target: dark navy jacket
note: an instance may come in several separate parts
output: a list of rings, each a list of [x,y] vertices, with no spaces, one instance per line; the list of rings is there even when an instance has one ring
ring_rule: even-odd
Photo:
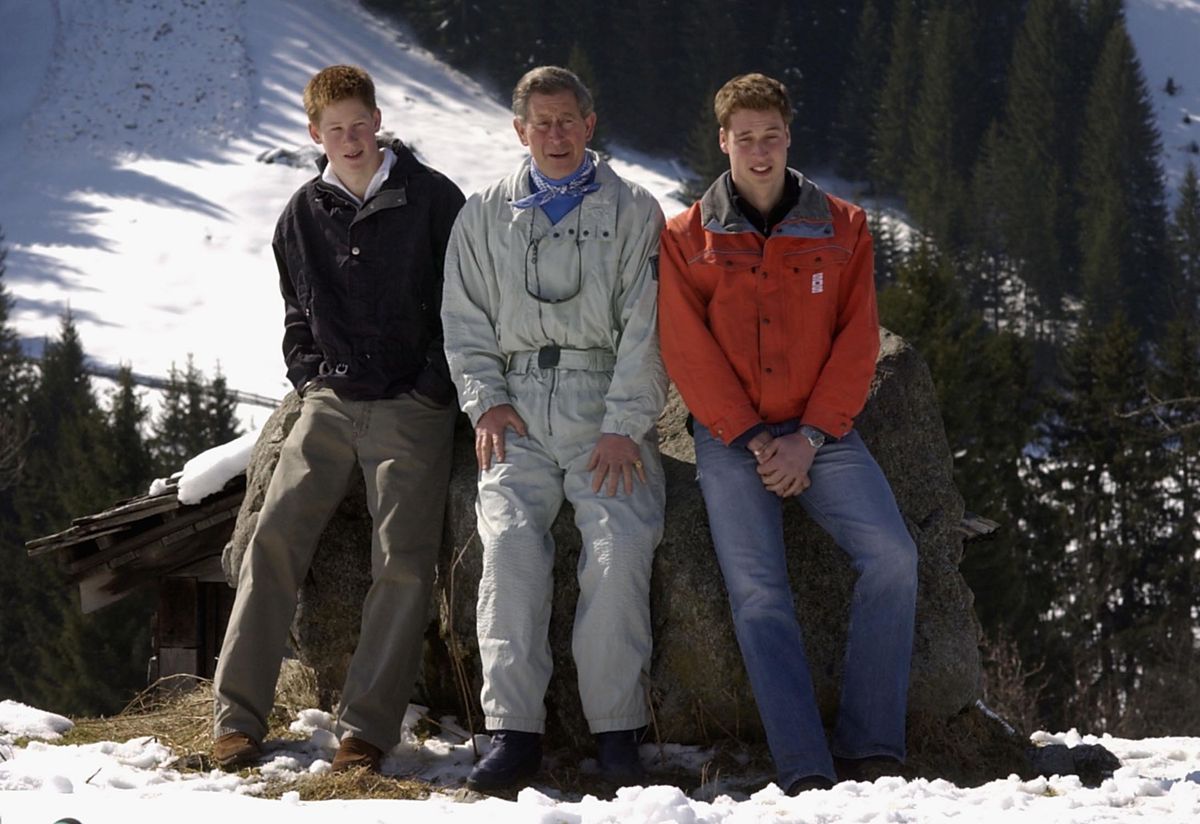
[[[438,403],[449,404],[455,395],[444,357],[440,312],[445,249],[451,228],[465,198],[456,185],[443,175],[421,164],[398,140],[390,146],[397,158],[383,187],[359,209],[345,192],[314,177],[295,193],[277,222],[273,243],[285,306],[284,354],[288,378],[298,390],[314,379],[352,400],[373,400],[394,397],[414,389]]]

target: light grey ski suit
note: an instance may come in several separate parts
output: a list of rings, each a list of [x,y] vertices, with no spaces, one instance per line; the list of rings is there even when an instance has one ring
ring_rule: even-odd
[[[601,187],[553,226],[541,208],[515,209],[511,202],[530,193],[528,157],[516,173],[468,199],[455,224],[447,252],[442,314],[447,358],[463,409],[474,424],[493,406],[511,403],[527,425],[527,437],[506,431],[506,458],[480,474],[476,510],[484,554],[476,620],[485,682],[480,696],[489,730],[544,731],[544,694],[553,668],[548,640],[554,547],[549,530],[565,496],[573,504],[583,546],[578,565],[580,592],[572,639],[583,709],[593,733],[636,728],[648,723],[643,677],[650,667],[649,585],[653,552],[661,537],[665,491],[655,425],[665,402],[667,381],[657,342],[657,254],[663,218],[656,200],[642,188],[622,180],[597,157],[595,180]],[[592,492],[587,463],[601,433],[625,434],[639,444],[648,482],[612,497]]]

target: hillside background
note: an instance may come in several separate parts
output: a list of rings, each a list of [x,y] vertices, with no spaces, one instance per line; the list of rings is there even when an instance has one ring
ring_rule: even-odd
[[[792,161],[829,189],[872,208],[882,322],[913,342],[931,364],[967,507],[1002,524],[992,541],[970,545],[962,564],[987,635],[990,702],[1028,729],[1086,727],[1126,736],[1200,734],[1198,519],[1200,460],[1200,128],[1200,1],[964,0],[756,3],[753,14],[714,0],[589,3],[369,1],[123,3],[68,0],[30,5],[0,1],[0,149],[4,149],[0,326],[0,581],[8,608],[0,613],[0,695],[71,714],[114,712],[144,681],[149,599],[81,617],[56,569],[25,557],[22,543],[133,493],[199,450],[228,439],[266,413],[235,405],[230,388],[281,397],[278,299],[267,239],[282,202],[309,175],[299,91],[310,72],[331,62],[360,62],[377,76],[385,124],[469,192],[508,171],[520,155],[503,99],[515,78],[538,62],[567,63],[592,83],[601,117],[600,143],[621,171],[652,189],[668,213],[678,211],[723,168],[711,116],[711,92],[733,73],[756,69],[783,78],[794,96]],[[135,385],[131,371],[168,376],[173,386],[153,398]],[[115,383],[87,377],[97,364],[128,369]]]

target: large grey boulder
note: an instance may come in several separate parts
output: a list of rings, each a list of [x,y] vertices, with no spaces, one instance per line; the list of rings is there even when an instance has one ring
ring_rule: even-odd
[[[884,330],[872,395],[856,426],[887,475],[919,550],[919,598],[910,693],[910,713],[945,719],[971,704],[980,694],[979,626],[972,608],[973,596],[960,574],[963,503],[952,481],[952,462],[928,369],[917,353],[900,338]],[[681,742],[701,742],[724,736],[760,738],[761,727],[733,631],[726,595],[711,543],[702,496],[696,483],[693,444],[685,429],[686,409],[674,390],[659,425],[667,484],[666,535],[655,556],[651,599],[655,649],[648,687],[660,739]],[[481,570],[480,546],[475,531],[475,477],[472,439],[466,431],[457,443],[439,578],[440,634],[444,649],[432,655],[425,674],[432,697],[460,707],[466,695],[473,718],[479,719],[480,668],[474,630],[476,589]],[[822,710],[828,720],[835,714],[853,572],[846,558],[827,535],[807,518],[799,504],[785,507],[785,533],[789,548],[789,571]],[[584,746],[589,737],[577,693],[570,635],[578,589],[575,574],[580,542],[570,506],[565,504],[552,530],[557,548],[551,634],[555,671],[547,696],[550,732],[561,742]],[[448,657],[459,659],[453,667],[435,663]]]
[[[972,608],[972,595],[957,569],[962,553],[962,501],[952,481],[950,455],[927,368],[914,349],[885,330],[871,398],[856,425],[890,481],[919,550],[919,598],[910,695],[910,713],[944,720],[972,703],[980,693],[979,627]],[[696,484],[692,442],[685,430],[686,410],[674,391],[659,426],[667,480],[666,532],[655,558],[651,598],[656,650],[647,687],[661,740],[703,742],[726,736],[760,738],[761,728],[733,632],[725,591],[712,549],[702,497]],[[423,676],[422,699],[479,725],[480,664],[474,630],[476,590],[482,568],[474,512],[476,474],[471,433],[462,417],[456,443],[443,544]],[[299,658],[315,668],[322,697],[333,700],[357,636],[361,604],[369,582],[370,522],[358,480],[321,537],[314,565],[301,593],[292,639]],[[828,719],[835,713],[853,573],[843,553],[795,504],[785,507],[785,531],[790,549],[789,570],[822,709]],[[556,550],[551,639],[555,670],[548,693],[549,730],[556,743],[584,747],[589,738],[578,697],[569,639],[578,590],[575,574],[580,543],[569,504],[564,506],[553,528]],[[283,438],[298,414],[298,401],[291,395],[267,425],[251,460],[246,499],[226,558],[229,571],[244,550]]]

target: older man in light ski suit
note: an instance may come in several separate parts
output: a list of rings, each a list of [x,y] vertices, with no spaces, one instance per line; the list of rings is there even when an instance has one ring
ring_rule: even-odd
[[[481,700],[494,746],[468,777],[468,786],[484,792],[514,786],[533,776],[540,766],[545,715],[544,694],[553,668],[548,640],[554,551],[550,530],[564,497],[572,503],[582,540],[573,645],[583,709],[598,746],[598,760],[604,777],[624,785],[643,778],[636,745],[648,718],[643,679],[650,665],[651,635],[648,596],[653,552],[662,535],[665,490],[655,427],[668,387],[656,336],[657,253],[663,216],[653,196],[623,179],[586,147],[597,122],[589,92],[573,73],[557,67],[540,67],[525,74],[513,92],[514,127],[530,154],[515,173],[470,198],[455,224],[447,252],[443,308],[446,353],[462,406],[475,427],[479,477],[477,515],[483,550],[483,572],[478,597],[477,626],[484,676]]]

